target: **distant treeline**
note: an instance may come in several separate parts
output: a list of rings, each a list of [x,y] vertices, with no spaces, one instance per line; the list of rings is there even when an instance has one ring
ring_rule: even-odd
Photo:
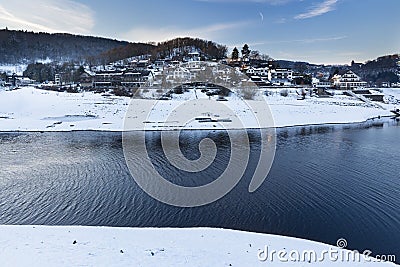
[[[172,40],[160,43],[158,43],[156,50],[152,53],[156,56],[163,58],[176,56],[177,51],[179,55],[184,56],[191,52],[190,49],[192,47],[199,49],[202,53],[202,57],[205,59],[221,59],[226,58],[228,50],[226,46],[218,44],[214,42],[200,39],[196,38],[191,38],[188,37],[184,38],[179,38]]]
[[[228,50],[226,46],[217,44],[215,42],[194,38],[185,37],[187,38],[178,38],[164,42],[143,44],[136,44],[130,43],[122,47],[115,48],[100,55],[101,62],[106,63],[113,62],[140,55],[150,55],[152,60],[169,58],[175,60],[181,60],[189,55],[190,52],[196,51],[200,51],[200,56],[203,60],[220,59],[226,58]],[[93,57],[94,61],[95,60],[100,58]]]
[[[189,38],[180,38],[160,43],[132,43],[104,38],[68,34],[64,33],[52,34],[42,32],[38,33],[25,31],[18,31],[3,29],[0,32],[0,64],[34,63],[38,60],[42,60],[49,59],[56,62],[69,62],[88,63],[92,65],[101,64],[105,64],[131,57],[142,55],[151,55],[153,59],[169,57],[180,57],[185,56],[191,47],[201,51],[202,57],[206,59],[221,59],[226,57],[227,47],[213,42],[199,39]]]
[[[38,82],[53,81],[55,77],[55,74],[59,74],[63,76],[62,77],[63,82],[79,82],[80,78],[80,75],[84,73],[84,69],[82,65],[77,69],[73,64],[67,63],[61,64],[63,65],[53,64],[31,63],[23,73],[23,76],[28,77]]]
[[[90,58],[115,48],[126,46],[128,42],[113,40],[104,38],[66,34],[62,33],[58,34],[41,33],[37,33],[25,31],[13,31],[6,29],[0,30],[0,63],[6,64],[30,63],[42,59],[49,59],[60,62],[83,62]]]
[[[147,55],[152,53],[156,47],[152,44],[136,43],[128,43],[128,44],[114,48],[110,50],[104,52],[99,55],[89,57],[87,62],[91,65],[97,65],[102,64],[104,65],[109,63],[114,62],[133,57],[143,55]]]
[[[400,68],[398,64],[400,60],[400,56],[396,54],[397,55],[389,55],[380,57],[375,60],[368,61],[363,64],[358,64],[353,61],[351,65],[351,69],[356,73],[362,77],[365,81],[376,84],[381,84],[382,82],[386,82],[395,83],[400,81],[397,74],[400,72]]]

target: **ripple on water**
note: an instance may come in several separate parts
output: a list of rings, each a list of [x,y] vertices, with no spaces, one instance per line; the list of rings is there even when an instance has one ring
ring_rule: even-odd
[[[33,224],[179,227],[212,226],[295,236],[334,244],[339,237],[345,237],[349,242],[350,248],[369,249],[376,253],[395,253],[400,239],[400,180],[398,175],[399,125],[391,121],[379,127],[362,124],[350,126],[318,126],[287,128],[278,130],[277,154],[272,169],[264,183],[257,191],[251,194],[247,191],[260,149],[257,131],[250,132],[252,149],[251,160],[244,177],[230,193],[215,203],[202,207],[186,209],[165,205],[147,196],[137,185],[130,175],[123,156],[120,133],[86,132],[56,133],[0,133],[0,224]],[[210,137],[218,144],[217,160],[202,173],[192,175],[179,171],[168,163],[162,150],[158,133],[150,134],[150,140],[147,144],[151,158],[158,170],[176,183],[205,184],[222,173],[230,157],[229,140],[225,132],[206,132],[184,133],[181,141],[183,154],[195,160],[199,155],[198,144],[205,137]]]

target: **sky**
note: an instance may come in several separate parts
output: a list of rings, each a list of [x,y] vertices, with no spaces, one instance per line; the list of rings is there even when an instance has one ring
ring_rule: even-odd
[[[91,35],[135,42],[163,41],[177,37],[197,37],[217,42],[228,46],[231,51],[236,45],[240,50],[246,42],[252,50],[257,50],[274,58],[301,61],[322,64],[349,64],[353,59],[357,62],[364,62],[382,55],[400,53],[400,17],[398,13],[400,9],[400,0],[148,0],[144,1],[128,0],[103,1],[99,0],[16,0],[10,1],[0,0],[0,28],[48,32],[66,32],[76,34]]]

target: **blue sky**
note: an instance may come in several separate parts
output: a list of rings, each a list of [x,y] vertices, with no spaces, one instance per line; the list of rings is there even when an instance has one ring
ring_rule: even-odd
[[[340,63],[348,63],[352,60],[363,61],[387,54],[400,53],[400,33],[398,29],[400,4],[400,0],[152,0],[140,1],[118,0],[111,1],[87,0],[38,0],[34,1],[22,0],[5,1],[0,0],[0,27],[4,28],[54,32],[65,32],[101,36],[130,41],[161,41],[180,36],[200,37],[228,45],[231,49],[235,46],[241,47],[247,42],[252,50],[258,50],[277,59],[301,60],[317,63],[333,64]]]

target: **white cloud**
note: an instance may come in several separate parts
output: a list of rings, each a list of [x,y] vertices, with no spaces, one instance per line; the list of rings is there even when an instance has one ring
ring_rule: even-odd
[[[213,40],[218,39],[230,32],[227,30],[241,28],[249,24],[251,22],[235,22],[231,23],[224,23],[209,25],[204,27],[194,28],[184,28],[175,26],[157,27],[153,27],[139,26],[130,30],[130,31],[121,35],[120,38],[129,40],[130,41],[139,41],[143,42],[154,41],[154,42],[163,41],[171,39],[178,37],[193,37],[206,39]]]
[[[86,34],[90,33],[94,25],[94,12],[87,6],[83,4],[68,0],[37,0],[33,1],[29,0],[18,0],[8,1],[0,0],[0,25],[13,29],[20,29],[36,31],[43,31],[52,33],[57,32],[68,32],[82,34]]]
[[[281,18],[276,20],[273,22],[276,24],[283,24],[287,22],[287,19],[285,18]]]
[[[335,37],[318,38],[301,39],[289,41],[290,42],[308,43],[326,42],[329,41],[337,41],[342,40],[347,38],[347,36],[333,36]]]
[[[339,0],[325,0],[325,1],[316,5],[315,5],[308,10],[307,12],[299,14],[300,15],[295,16],[295,19],[306,19],[322,15],[331,11],[335,10],[335,6],[338,1]]]

